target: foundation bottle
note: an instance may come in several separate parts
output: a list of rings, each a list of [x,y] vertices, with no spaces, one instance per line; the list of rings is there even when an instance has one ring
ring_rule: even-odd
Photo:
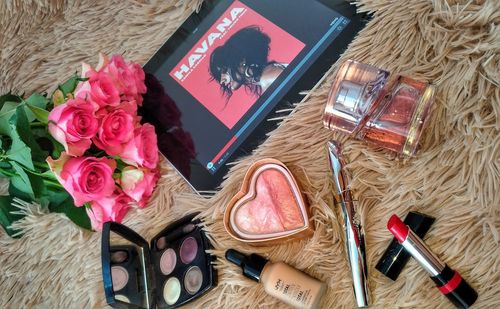
[[[243,275],[253,280],[261,283],[268,294],[295,308],[299,308],[310,309],[319,308],[320,301],[326,290],[326,284],[282,262],[272,263],[260,255],[254,254],[247,256],[233,249],[226,250],[226,259],[231,262],[241,267],[243,271]]]

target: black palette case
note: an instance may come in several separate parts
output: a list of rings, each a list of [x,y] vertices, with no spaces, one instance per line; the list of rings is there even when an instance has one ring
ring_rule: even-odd
[[[205,234],[199,225],[199,221],[193,220],[196,214],[192,214],[172,223],[154,237],[149,244],[138,234],[124,225],[112,222],[104,223],[102,237],[102,270],[104,287],[107,303],[115,308],[175,308],[183,305],[203,295],[217,284],[217,274],[213,266],[214,257],[206,252],[211,246]],[[162,257],[167,252],[170,256],[168,263],[162,263]]]

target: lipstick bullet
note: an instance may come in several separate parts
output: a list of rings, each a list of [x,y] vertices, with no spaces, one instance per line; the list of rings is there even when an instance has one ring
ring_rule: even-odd
[[[477,292],[462,278],[458,272],[452,269],[438,258],[424,242],[405,224],[401,220],[397,215],[392,215],[387,224],[387,228],[395,237],[398,241],[426,271],[430,274],[431,278],[435,283],[440,292],[446,296],[457,308],[468,308],[475,302],[478,296]]]

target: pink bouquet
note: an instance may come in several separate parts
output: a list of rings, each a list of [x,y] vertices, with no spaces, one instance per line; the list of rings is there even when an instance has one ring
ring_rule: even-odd
[[[141,208],[145,207],[159,178],[157,137],[153,126],[147,123],[141,125],[137,110],[142,103],[142,96],[146,91],[144,70],[136,63],[126,63],[121,56],[116,55],[109,59],[105,55],[100,55],[99,65],[95,68],[83,63],[81,77],[75,76],[53,93],[51,100],[40,95],[36,97],[46,100],[45,104],[38,102],[36,106],[16,96],[8,95],[20,100],[28,110],[16,108],[15,116],[18,112],[31,113],[35,116],[29,126],[44,129],[48,134],[44,137],[52,142],[44,151],[43,143],[33,135],[30,144],[21,138],[19,142],[27,145],[32,155],[31,161],[38,164],[29,165],[14,156],[1,161],[5,166],[0,165],[0,172],[12,179],[19,176],[18,169],[28,175],[42,178],[31,182],[29,176],[25,184],[31,188],[25,188],[29,197],[54,211],[66,213],[75,223],[87,227],[81,211],[75,209],[84,209],[94,230],[100,230],[104,222],[111,221],[120,222],[133,204]],[[57,205],[65,193],[71,196],[72,207]],[[45,186],[34,193],[35,182]],[[14,146],[15,138],[11,134],[6,136]],[[46,153],[45,162],[36,162]],[[19,194],[19,198],[26,198],[26,194]],[[15,190],[11,194],[11,198],[16,197]],[[0,203],[0,207],[6,208],[4,203]],[[16,123],[16,132],[20,124]]]

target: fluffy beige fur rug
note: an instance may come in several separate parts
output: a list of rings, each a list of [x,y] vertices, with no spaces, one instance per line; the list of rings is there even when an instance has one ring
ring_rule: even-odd
[[[328,308],[355,307],[351,284],[340,238],[342,233],[332,201],[330,179],[324,145],[333,136],[344,141],[355,192],[366,231],[371,293],[375,308],[452,308],[451,304],[433,287],[433,283],[415,261],[411,261],[397,281],[392,282],[376,271],[374,266],[391,238],[384,225],[392,212],[403,216],[410,210],[418,210],[438,218],[426,238],[429,245],[478,290],[479,298],[475,308],[500,308],[500,250],[499,244],[500,208],[500,134],[500,59],[500,1],[415,0],[411,1],[367,0],[359,2],[360,10],[374,12],[374,19],[361,33],[342,57],[364,61],[423,80],[434,81],[438,86],[437,100],[417,158],[402,160],[387,152],[333,134],[322,127],[321,116],[335,67],[318,89],[313,92],[252,156],[243,159],[233,167],[221,190],[212,198],[198,197],[164,162],[162,179],[149,208],[130,212],[124,223],[149,239],[171,221],[193,211],[201,211],[218,256],[219,284],[214,290],[191,305],[200,308],[286,308],[283,304],[266,295],[260,286],[242,277],[240,271],[222,258],[226,248],[234,248],[261,253],[276,261],[282,260],[328,283],[328,293],[321,307]],[[0,5],[0,91],[50,91],[79,67],[81,61],[96,63],[98,51],[124,54],[126,58],[145,63],[189,14],[199,6],[201,0],[183,1],[125,1],[3,0]],[[33,205],[24,209],[30,215],[16,226],[26,231],[23,239],[13,240],[0,230],[0,308],[99,308],[105,306],[100,263],[100,234],[82,231],[61,215],[43,213]],[[224,230],[221,219],[226,204],[238,189],[246,169],[254,160],[272,156],[286,163],[300,181],[313,210],[316,232],[309,240],[275,246],[252,248],[231,239]]]

